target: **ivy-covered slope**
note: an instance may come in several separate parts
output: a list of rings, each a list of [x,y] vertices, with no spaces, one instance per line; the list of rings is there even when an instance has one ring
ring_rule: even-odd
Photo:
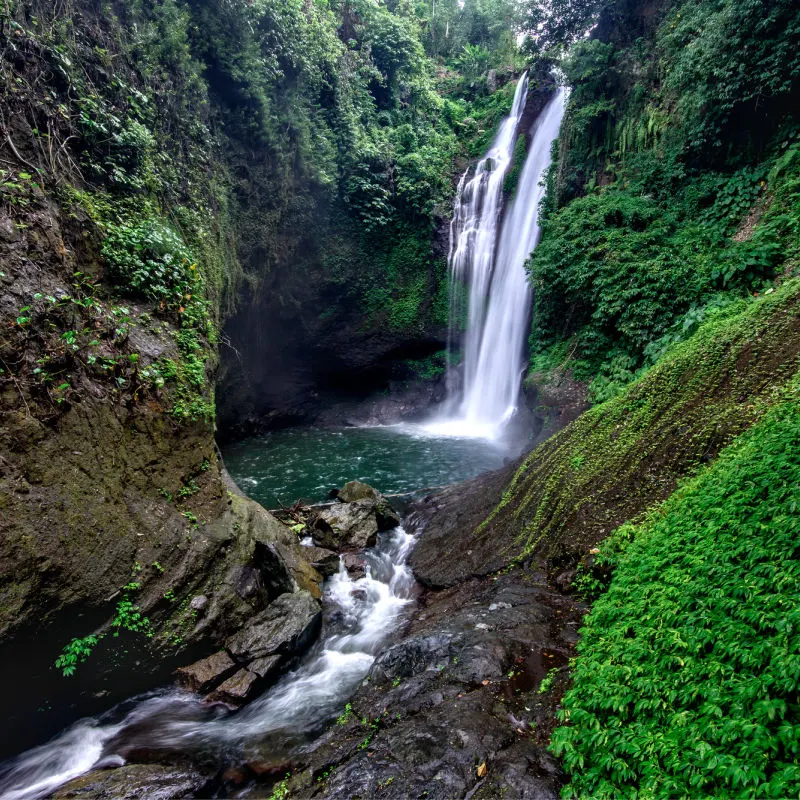
[[[686,341],[674,345],[655,366],[615,398],[593,408],[534,450],[522,463],[498,505],[478,527],[438,537],[433,523],[410,558],[417,576],[432,586],[450,585],[474,574],[486,574],[511,562],[531,558],[544,566],[551,579],[573,568],[594,547],[621,524],[636,518],[674,492],[679,481],[713,459],[723,448],[783,399],[800,365],[800,280],[794,279],[760,298],[743,300],[707,321]]]
[[[796,723],[800,707],[800,613],[796,604],[800,576],[800,387],[796,379],[785,388],[786,400],[724,451],[713,465],[682,486],[666,503],[653,509],[641,525],[622,528],[601,549],[600,559],[609,551],[615,570],[609,589],[595,603],[585,622],[574,673],[574,685],[564,698],[562,718],[566,725],[553,734],[553,751],[562,756],[573,781],[564,789],[564,797],[792,797],[800,787],[800,732]]]

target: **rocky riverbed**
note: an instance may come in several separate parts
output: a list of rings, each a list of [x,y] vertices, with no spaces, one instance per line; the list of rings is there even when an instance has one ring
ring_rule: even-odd
[[[104,767],[62,785],[55,798],[174,798],[211,796],[270,797],[277,785],[283,796],[345,798],[358,797],[498,797],[503,791],[515,797],[557,798],[561,779],[559,768],[546,749],[584,608],[572,599],[551,589],[540,566],[531,563],[521,566],[502,565],[482,575],[455,569],[445,588],[408,589],[416,601],[402,612],[353,692],[342,698],[340,714],[303,744],[281,751],[269,736],[249,743],[246,756],[219,762],[195,751],[153,746],[153,718],[146,718],[137,737],[127,727],[106,745]],[[242,705],[263,690],[310,644],[319,629],[320,607],[307,591],[282,594],[233,634],[219,651],[177,672],[180,685],[204,695],[206,707]],[[369,487],[355,482],[343,488],[334,504],[318,509],[288,508],[283,514],[299,536],[311,536],[315,544],[306,548],[321,571],[330,575],[334,565],[351,573],[343,585],[356,605],[367,596],[359,581],[368,563],[358,551],[400,520],[383,497]],[[403,520],[422,552],[441,537],[440,514],[462,498],[457,524],[472,529],[506,476],[504,470],[474,481],[413,504]],[[170,715],[186,714],[196,726],[197,716],[184,701],[174,701]],[[428,586],[434,584],[423,565],[418,572]],[[247,715],[228,720],[247,727]],[[328,619],[328,638],[337,621]]]

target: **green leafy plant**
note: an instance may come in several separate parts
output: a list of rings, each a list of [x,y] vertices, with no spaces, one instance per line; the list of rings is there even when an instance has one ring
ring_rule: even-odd
[[[141,222],[109,227],[102,249],[113,275],[121,287],[154,300],[167,302],[174,307],[182,306],[188,295],[192,296],[196,273],[196,267],[181,236],[173,229],[158,219],[150,218]]]
[[[90,635],[82,638],[74,638],[70,643],[66,645],[60,656],[56,659],[55,666],[62,670],[63,677],[69,677],[73,676],[78,665],[86,661],[99,641],[102,635]]]
[[[551,668],[541,682],[538,690],[539,694],[544,694],[548,692],[559,672],[559,668]]]
[[[792,794],[800,776],[795,758],[800,739],[793,721],[799,712],[800,618],[796,602],[800,563],[797,557],[797,512],[800,507],[800,387],[795,380],[788,400],[726,450],[712,466],[682,487],[642,525],[629,527],[609,589],[597,600],[585,624],[574,674],[574,686],[564,698],[563,726],[553,736],[553,751],[562,757],[572,779],[563,796],[621,797],[656,796],[786,796]]]
[[[347,703],[342,714],[337,717],[336,722],[337,725],[344,725],[351,719],[352,715],[352,707],[351,703]]]

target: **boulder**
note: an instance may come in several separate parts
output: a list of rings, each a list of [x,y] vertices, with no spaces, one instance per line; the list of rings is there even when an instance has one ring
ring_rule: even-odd
[[[312,546],[307,548],[307,557],[314,568],[324,577],[330,577],[338,571],[339,565],[339,555],[335,551],[326,549],[321,547]]]
[[[225,651],[220,651],[187,667],[183,667],[176,670],[176,677],[179,684],[192,691],[199,692],[206,692],[235,672],[238,666]]]
[[[205,702],[219,702],[229,705],[236,706],[244,704],[254,692],[254,684],[258,681],[259,675],[246,669],[241,669],[225,681],[214,691],[205,698]]]
[[[366,576],[366,568],[367,564],[366,560],[353,553],[346,553],[343,557],[344,565],[348,573],[353,580],[358,580]]]
[[[253,618],[239,631],[226,641],[226,648],[233,657],[242,664],[271,655],[296,655],[302,653],[309,645],[318,631],[321,618],[320,604],[306,591],[282,594],[265,609]]]
[[[267,678],[271,677],[276,673],[279,666],[284,660],[284,657],[280,655],[274,655],[257,659],[248,664],[248,670],[256,675],[260,678]]]
[[[362,549],[376,545],[378,531],[388,530],[400,524],[400,517],[391,507],[386,498],[373,488],[358,481],[351,481],[342,488],[338,495],[339,502],[319,511],[309,522],[312,537],[316,546],[334,550],[351,549]]]
[[[338,503],[317,513],[311,522],[313,540],[316,546],[332,550],[353,549],[363,549],[376,545],[379,530],[373,501],[359,501],[351,503]]]
[[[348,503],[355,502],[362,500],[374,500],[377,502],[384,499],[382,495],[372,487],[365,483],[356,480],[346,483],[337,494],[338,499],[342,502]]]

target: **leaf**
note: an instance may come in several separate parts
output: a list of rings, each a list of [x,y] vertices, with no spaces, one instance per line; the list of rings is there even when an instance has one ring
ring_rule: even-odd
[[[482,778],[486,776],[487,772],[487,766],[485,761],[478,766],[476,771],[478,778]]]

